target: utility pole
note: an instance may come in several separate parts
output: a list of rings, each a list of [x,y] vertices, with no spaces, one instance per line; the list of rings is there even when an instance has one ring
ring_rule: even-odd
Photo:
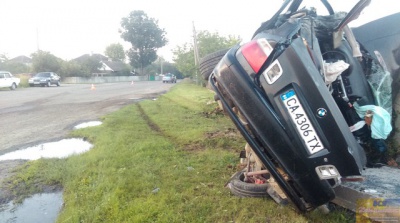
[[[39,47],[39,34],[38,27],[36,28],[36,32],[37,36],[36,34],[37,42],[37,50],[38,52],[40,48]]]
[[[194,24],[194,20],[193,22],[193,29],[194,45],[194,59],[195,65],[196,67],[197,68],[199,65],[199,56],[197,42],[197,35],[196,30]],[[194,78],[196,78],[196,82],[198,85],[198,73],[197,69],[196,70],[196,75],[195,73],[196,77]]]
[[[194,51],[195,65],[198,66],[199,64],[199,56],[198,52],[197,39],[197,35],[196,30],[194,25],[194,21],[193,23],[193,29],[194,45]]]
[[[159,57],[160,63],[160,74],[163,74],[163,58],[161,57]]]

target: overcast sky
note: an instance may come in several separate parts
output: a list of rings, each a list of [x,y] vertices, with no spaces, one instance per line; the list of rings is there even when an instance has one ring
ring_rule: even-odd
[[[121,39],[119,32],[121,19],[128,16],[131,11],[142,10],[149,16],[158,20],[159,28],[164,28],[167,33],[168,45],[159,50],[158,54],[171,61],[172,57],[171,50],[177,46],[193,41],[193,22],[197,31],[204,30],[218,33],[223,36],[236,35],[247,41],[262,22],[268,19],[281,4],[283,0],[254,0],[250,1],[216,0],[187,1],[181,0],[117,0],[113,1],[105,0],[1,0],[0,27],[0,53],[4,53],[10,58],[22,55],[29,56],[38,49],[47,51],[65,60],[69,60],[88,53],[98,53],[103,54],[106,47],[113,43],[122,43],[126,51],[131,46]],[[384,4],[390,0],[373,0],[361,16],[359,22],[353,22],[353,27],[365,21],[400,11],[397,6]],[[351,6],[356,1],[340,0],[330,1],[336,10],[342,10]],[[317,0],[307,2],[316,2],[321,3]],[[343,3],[337,7],[338,2]]]

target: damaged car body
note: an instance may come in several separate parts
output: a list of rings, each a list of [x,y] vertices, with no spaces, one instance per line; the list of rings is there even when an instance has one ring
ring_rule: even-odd
[[[330,15],[318,16],[314,8],[300,8],[302,0],[286,0],[278,11],[256,31],[251,41],[234,47],[228,50],[215,67],[208,80],[224,108],[255,154],[284,192],[300,211],[309,211],[334,199],[335,195],[334,189],[343,179],[360,176],[370,161],[364,149],[369,145],[384,150],[384,141],[391,132],[391,105],[392,101],[390,87],[383,92],[380,85],[374,85],[373,81],[377,76],[386,77],[386,85],[391,85],[390,73],[386,68],[385,60],[379,60],[380,54],[377,50],[374,55],[358,43],[348,23],[357,18],[361,11],[370,4],[370,0],[361,0],[347,13],[335,13],[328,1],[321,0]],[[367,120],[373,116],[372,122]]]

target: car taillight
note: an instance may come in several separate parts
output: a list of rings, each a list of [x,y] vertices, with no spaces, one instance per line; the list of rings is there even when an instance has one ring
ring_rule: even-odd
[[[246,44],[241,47],[240,51],[243,56],[255,73],[259,72],[262,66],[266,61],[273,50],[272,46],[269,43],[266,39],[258,39],[250,42]],[[278,60],[274,60],[271,64],[262,74],[265,78],[268,83],[272,84],[280,78],[283,72],[280,64]]]
[[[267,59],[272,50],[272,48],[266,39],[258,39],[250,42],[242,46],[241,51],[241,52],[246,60],[254,71],[257,74],[261,67]]]

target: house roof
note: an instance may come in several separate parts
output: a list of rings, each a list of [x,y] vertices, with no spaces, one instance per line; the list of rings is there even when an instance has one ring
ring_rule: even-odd
[[[32,59],[26,56],[22,55],[20,56],[18,56],[9,60],[9,61],[13,62],[22,63],[32,63]]]
[[[85,54],[81,56],[74,59],[72,60],[79,62],[83,62],[88,59],[91,58],[93,58],[104,64],[106,66],[103,66],[103,71],[109,71],[116,72],[120,71],[125,70],[127,66],[124,62],[120,61],[109,61],[107,57],[100,54]]]
[[[126,64],[120,61],[102,61],[104,64],[108,66],[111,70],[115,72],[120,71],[126,69]]]
[[[99,61],[106,61],[109,59],[105,56],[100,54],[85,54],[81,56],[74,59],[73,60],[75,61],[82,62],[90,58],[94,58]]]

